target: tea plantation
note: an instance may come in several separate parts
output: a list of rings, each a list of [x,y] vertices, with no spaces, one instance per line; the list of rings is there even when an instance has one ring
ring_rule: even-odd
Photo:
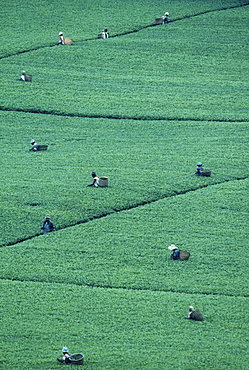
[[[165,4],[159,0],[59,1],[17,1],[1,3],[2,41],[0,48],[0,115],[1,119],[0,148],[2,166],[1,185],[0,272],[1,303],[0,369],[51,370],[73,366],[59,363],[56,359],[62,356],[61,347],[68,346],[71,353],[83,352],[85,359],[83,368],[90,370],[129,370],[156,369],[207,370],[248,369],[248,210],[248,121],[248,28],[249,2],[241,0],[175,0]],[[172,243],[191,252],[188,261],[173,261],[167,247]],[[91,171],[109,178],[109,186],[105,188],[88,187],[92,180]],[[186,320],[189,304],[200,309],[204,317],[202,322]],[[56,231],[42,235],[41,227],[46,214],[50,215]],[[195,176],[197,161],[213,171],[211,177]],[[31,139],[49,146],[47,151],[29,152]],[[72,45],[57,45],[60,31],[74,40]],[[170,13],[168,25],[155,25],[154,20],[166,12]],[[18,80],[23,70],[32,75],[32,83]],[[105,40],[97,38],[104,27],[108,27],[110,37]]]

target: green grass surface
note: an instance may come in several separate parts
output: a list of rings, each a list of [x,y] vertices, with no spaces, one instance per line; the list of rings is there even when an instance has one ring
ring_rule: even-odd
[[[247,369],[248,357],[248,165],[248,6],[246,1],[173,1],[166,5],[159,1],[57,1],[18,1],[2,4],[2,42],[0,48],[0,108],[1,130],[0,134],[1,174],[0,286],[1,306],[0,367],[4,369],[30,369],[53,370],[63,366],[56,361],[64,344],[73,352],[84,352],[86,369],[155,369],[210,370]],[[172,261],[167,247],[173,243],[191,253],[189,261]],[[92,169],[111,180],[108,188],[88,188]],[[46,213],[50,213],[57,231],[42,236],[40,228]],[[196,161],[203,161],[205,168],[213,169],[211,178],[201,178],[194,176]],[[190,305],[200,308],[204,316],[204,322],[185,320]],[[40,144],[48,144],[48,152],[29,152],[29,141],[34,138]],[[147,27],[168,10],[171,22],[166,26]],[[75,41],[72,46],[57,46],[59,30]],[[23,83],[17,80],[23,69],[33,75],[33,83]],[[112,38],[100,41],[96,35],[108,26]]]

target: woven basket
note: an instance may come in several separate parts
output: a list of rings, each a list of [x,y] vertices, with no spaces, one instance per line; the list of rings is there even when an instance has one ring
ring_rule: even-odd
[[[70,38],[65,37],[64,40],[64,44],[67,45],[71,45],[72,43],[72,39]]]
[[[190,316],[190,319],[192,319],[196,321],[203,321],[203,316],[199,309],[197,309],[193,311]]]
[[[38,151],[42,151],[47,150],[48,146],[49,145],[38,145],[37,150]]]
[[[26,73],[25,76],[25,81],[33,82],[32,81],[32,75]]]
[[[83,365],[84,363],[84,355],[81,353],[75,353],[77,354],[72,354],[69,358],[72,364],[77,365]]]
[[[206,170],[200,170],[201,175],[203,176],[210,177],[211,175],[212,170],[208,169],[204,169]]]
[[[190,253],[185,250],[180,250],[179,257],[180,260],[188,260],[190,256]]]
[[[155,24],[163,24],[163,19],[161,16],[160,18],[156,18],[155,20]]]
[[[102,187],[108,187],[108,181],[109,181],[108,177],[100,177],[99,182],[99,186]]]

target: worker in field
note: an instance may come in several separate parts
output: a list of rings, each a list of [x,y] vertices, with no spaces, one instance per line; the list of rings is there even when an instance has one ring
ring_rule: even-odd
[[[22,81],[27,81],[32,82],[32,75],[28,74],[24,71],[22,71],[22,74],[20,78],[18,79]]]
[[[102,34],[101,34],[103,39],[109,38],[108,28],[104,28],[102,32]]]
[[[28,150],[30,151],[37,151],[38,149],[38,145],[35,140],[32,139],[30,142],[30,143],[32,146],[33,147]]]
[[[96,172],[93,171],[91,175],[92,175],[93,179],[93,182],[87,186],[93,186],[98,187],[99,185],[99,179],[101,179],[97,176]]]
[[[201,170],[202,172],[204,170],[203,165],[201,162],[198,162],[197,165],[197,169],[195,173],[196,175],[201,176],[202,176]]]
[[[173,251],[173,252],[170,257],[171,259],[178,260],[188,260],[190,256],[190,253],[185,250],[180,250],[173,244],[168,247],[169,250]]]
[[[46,234],[55,230],[53,223],[50,220],[50,216],[47,214],[45,217],[45,219],[43,223],[43,226],[40,228],[42,229],[44,234]]]
[[[67,347],[63,347],[62,350],[63,355],[62,359],[58,358],[56,359],[60,362],[69,364],[71,363],[70,356],[71,356]]]
[[[62,32],[59,32],[59,35],[60,37],[58,45],[64,45],[65,44],[65,40]]]
[[[193,306],[189,306],[189,312],[187,317],[185,318],[191,319],[197,321],[203,321],[203,316],[200,310],[198,309],[194,309],[194,307]]]
[[[163,22],[163,24],[167,24],[168,22],[169,13],[168,12],[164,12],[166,13],[162,16]]]

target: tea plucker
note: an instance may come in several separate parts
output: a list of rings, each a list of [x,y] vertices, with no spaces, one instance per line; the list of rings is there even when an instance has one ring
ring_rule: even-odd
[[[92,171],[94,172],[92,172],[93,182],[87,186],[93,186],[97,187],[99,186],[99,182],[100,178],[97,176],[96,172]]]
[[[202,172],[204,170],[203,166],[204,165],[200,162],[197,163],[197,168],[195,174],[199,175],[197,176],[202,176],[201,170]]]
[[[50,220],[50,216],[47,214],[45,217],[45,219],[43,223],[43,226],[40,228],[42,229],[44,234],[46,234],[55,230],[53,223]]]
[[[166,13],[162,16],[163,22],[163,24],[167,24],[168,22],[169,13],[168,12],[164,12]]]
[[[189,256],[190,258],[190,253],[185,250],[181,250],[173,244],[168,247],[169,250],[173,251],[173,252],[170,257],[171,259],[178,260],[188,260]]]
[[[71,363],[70,356],[71,356],[67,347],[63,347],[62,350],[63,355],[62,359],[58,358],[56,359],[60,362],[67,363],[67,364]]]
[[[193,306],[189,306],[189,312],[187,317],[185,318],[191,319],[197,321],[203,321],[203,316],[200,310],[198,309],[194,309],[194,307]]]
[[[30,142],[30,143],[32,146],[33,147],[28,150],[30,151],[37,151],[38,149],[38,145],[34,139],[33,138]]]
[[[22,71],[22,74],[20,78],[18,79],[22,81],[27,81],[32,82],[32,75],[26,73],[26,71]]]
[[[58,44],[60,45],[64,45],[65,41],[64,37],[62,32],[59,32],[60,39]]]

